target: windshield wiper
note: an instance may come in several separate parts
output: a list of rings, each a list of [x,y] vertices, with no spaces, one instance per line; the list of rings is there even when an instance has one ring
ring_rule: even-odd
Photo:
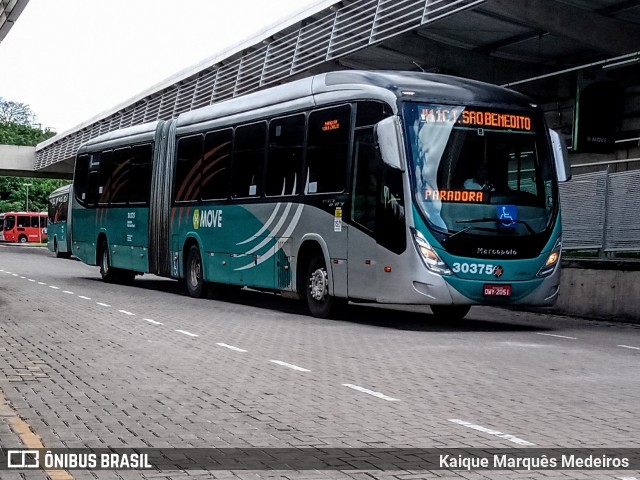
[[[450,236],[444,240],[445,242],[450,240],[454,237],[458,235],[466,232],[470,230],[476,230],[488,232],[498,232],[499,230],[498,228],[494,228],[480,227],[468,226],[470,227],[466,227],[461,230],[454,233]],[[466,223],[464,222],[456,222],[459,223]]]
[[[493,223],[497,223],[501,221],[496,218],[491,218],[485,217],[483,218],[474,219],[466,220],[462,220],[455,222],[460,224],[471,223],[486,223],[490,222]],[[526,222],[522,220],[509,220],[513,223],[518,224],[522,224],[528,230],[529,234],[534,235],[535,233],[531,226]],[[466,230],[464,229],[457,233],[461,233]]]

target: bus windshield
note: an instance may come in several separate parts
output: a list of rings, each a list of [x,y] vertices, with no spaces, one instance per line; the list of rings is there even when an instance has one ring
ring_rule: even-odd
[[[4,226],[5,230],[12,230],[15,226],[15,216],[9,215],[11,216],[6,216],[5,219]]]
[[[550,223],[557,201],[557,191],[554,184],[554,174],[541,115],[534,111],[508,111],[486,108],[415,103],[407,103],[404,108],[404,117],[409,145],[409,163],[414,194],[419,208],[432,227],[448,234],[468,233],[475,235],[490,235],[501,234],[513,236],[531,235],[545,231]]]

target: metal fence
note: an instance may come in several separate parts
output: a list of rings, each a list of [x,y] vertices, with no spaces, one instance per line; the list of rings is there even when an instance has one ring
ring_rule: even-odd
[[[607,170],[593,173],[574,175],[571,181],[561,184],[560,188],[563,222],[563,249],[568,250],[598,250],[603,253],[640,251],[640,202],[638,201],[640,189],[640,170],[612,173]]]

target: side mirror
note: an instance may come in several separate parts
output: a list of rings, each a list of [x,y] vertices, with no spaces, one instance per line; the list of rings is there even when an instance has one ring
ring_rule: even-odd
[[[374,130],[376,141],[381,154],[382,161],[387,165],[401,171],[405,171],[405,163],[402,132],[398,116],[391,116],[377,123]]]
[[[571,179],[571,168],[566,145],[564,138],[556,131],[550,129],[549,131],[555,163],[558,180],[560,182],[564,182]]]

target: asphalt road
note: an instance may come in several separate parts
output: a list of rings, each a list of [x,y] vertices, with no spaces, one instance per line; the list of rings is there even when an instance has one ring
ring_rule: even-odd
[[[351,305],[338,320],[318,320],[307,315],[301,304],[274,295],[244,290],[225,301],[189,299],[180,283],[152,276],[137,277],[133,286],[104,284],[97,269],[73,260],[57,259],[44,248],[5,245],[0,245],[0,388],[6,404],[0,408],[0,446],[84,447],[221,448],[497,448],[640,448],[640,325],[475,307],[464,321],[437,322],[426,307],[389,308]],[[58,478],[295,478],[404,479],[439,478],[545,478],[640,479],[638,470],[478,471],[271,470],[158,472],[140,471],[74,471],[59,473],[32,471],[0,471],[0,479]]]

